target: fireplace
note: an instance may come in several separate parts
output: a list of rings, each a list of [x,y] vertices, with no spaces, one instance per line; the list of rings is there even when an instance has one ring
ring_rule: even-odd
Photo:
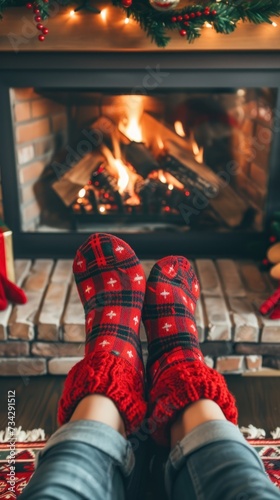
[[[280,182],[279,154],[280,146],[280,71],[273,57],[251,58],[246,69],[247,53],[235,58],[232,69],[227,68],[226,56],[219,54],[188,56],[188,65],[183,60],[183,55],[163,54],[128,54],[121,55],[118,66],[109,53],[91,58],[85,54],[78,63],[74,55],[68,60],[57,54],[54,63],[46,53],[43,60],[50,71],[35,69],[29,55],[24,55],[27,65],[24,72],[18,68],[1,73],[0,97],[2,111],[0,147],[4,212],[7,223],[13,229],[17,255],[70,256],[87,234],[96,231],[111,232],[125,238],[145,258],[169,252],[194,254],[198,256],[260,256],[269,221],[278,207],[277,186]]]

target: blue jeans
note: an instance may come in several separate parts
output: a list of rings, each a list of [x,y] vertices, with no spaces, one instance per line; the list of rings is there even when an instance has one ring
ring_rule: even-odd
[[[81,420],[68,423],[55,432],[49,440],[45,448],[39,453],[36,471],[20,497],[21,500],[125,500],[125,477],[131,476],[134,466],[134,456],[131,445],[118,433],[106,425],[98,422]],[[237,427],[226,421],[211,421],[197,427],[180,442],[176,446],[170,453],[165,472],[166,489],[170,500],[280,500],[280,492],[266,476],[262,463],[255,451],[247,444]]]

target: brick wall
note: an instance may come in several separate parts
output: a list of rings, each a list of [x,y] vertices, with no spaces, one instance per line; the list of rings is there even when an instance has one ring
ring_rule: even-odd
[[[68,137],[68,129],[67,110],[66,106],[57,103],[40,95],[33,88],[11,89],[11,98],[12,114],[14,126],[14,135],[16,151],[16,160],[21,207],[22,227],[23,231],[34,231],[39,225],[42,207],[34,189],[36,183],[44,171],[46,166],[50,163],[56,153],[66,144]]]
[[[243,193],[254,208],[261,210],[264,208],[267,192],[267,187],[269,172],[269,159],[272,139],[273,127],[273,113],[271,104],[260,98],[255,98],[244,103],[241,107],[230,110],[230,115],[237,120],[238,127],[234,130],[233,147],[233,153],[234,159],[239,163],[239,169],[236,178],[236,184],[239,190]]]

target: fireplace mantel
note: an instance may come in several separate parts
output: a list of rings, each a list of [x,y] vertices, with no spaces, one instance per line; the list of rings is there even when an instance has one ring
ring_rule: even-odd
[[[170,33],[171,41],[167,49],[158,48],[147,38],[145,34],[135,22],[131,21],[128,25],[124,24],[125,15],[122,11],[103,0],[97,5],[102,9],[107,9],[107,21],[102,19],[99,15],[90,15],[80,12],[74,17],[69,16],[70,8],[59,7],[59,11],[52,16],[49,21],[45,23],[49,28],[49,34],[44,44],[37,41],[38,32],[32,21],[32,16],[26,8],[12,8],[5,11],[4,19],[1,23],[0,44],[0,51],[13,52],[35,51],[40,53],[50,51],[92,52],[115,51],[142,51],[149,52],[183,51],[186,53],[204,51],[218,51],[222,50],[233,51],[237,50],[242,51],[251,50],[257,52],[265,50],[280,51],[280,44],[279,27],[274,27],[268,24],[258,26],[247,23],[240,23],[236,31],[229,36],[215,33],[212,29],[205,29],[201,38],[191,45],[181,38],[177,32]]]

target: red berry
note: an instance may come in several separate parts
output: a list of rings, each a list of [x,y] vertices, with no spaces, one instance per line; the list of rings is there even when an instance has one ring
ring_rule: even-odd
[[[37,23],[37,28],[38,30],[42,30],[44,27],[40,22],[38,25]]]
[[[171,22],[174,23],[177,21],[177,17],[173,16],[171,19]]]
[[[44,27],[43,26],[42,33],[45,35],[47,35],[49,32],[48,28]]]
[[[196,17],[199,17],[203,14],[199,11],[196,12]]]
[[[185,31],[187,30],[181,29],[179,32],[182,37],[186,36],[187,32]]]
[[[35,21],[39,23],[42,19],[41,16],[37,15],[36,15],[34,19],[35,19]]]
[[[210,15],[210,11],[205,9],[203,12],[203,14],[207,16]]]
[[[40,14],[40,8],[39,10],[36,6],[36,9],[35,6],[33,10],[34,14]]]
[[[182,17],[186,20],[189,20],[190,16],[187,14],[186,14]]]
[[[217,13],[217,11],[216,10],[212,10],[211,13],[211,14],[215,16]]]
[[[270,242],[273,243],[277,241],[277,240],[276,236],[271,236],[269,239]]]
[[[186,21],[183,23],[185,26],[189,26],[190,25],[188,21]]]
[[[196,17],[194,12],[190,13],[190,18],[193,19]]]
[[[43,0],[43,2],[47,4],[48,2],[49,4],[49,0]]]
[[[27,3],[26,6],[29,10],[30,9],[33,7],[32,3]]]
[[[45,40],[45,36],[43,35],[39,35],[38,38],[39,41],[43,42]]]
[[[270,264],[269,263],[268,259],[264,258],[266,259],[263,259],[262,264],[266,266]]]
[[[130,7],[132,4],[132,0],[122,0],[122,6],[126,8]]]
[[[178,17],[177,15],[177,19],[180,23],[183,19],[183,18],[180,14]]]

